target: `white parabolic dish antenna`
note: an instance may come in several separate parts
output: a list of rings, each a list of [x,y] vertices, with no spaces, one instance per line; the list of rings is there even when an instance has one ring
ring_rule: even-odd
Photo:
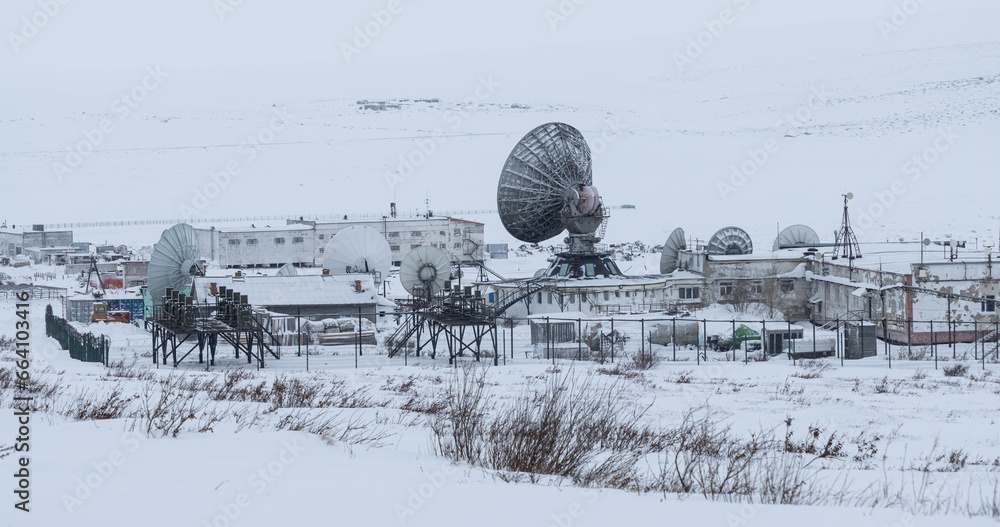
[[[155,245],[149,262],[147,277],[148,291],[154,304],[159,304],[168,287],[179,291],[189,286],[198,271],[198,242],[196,232],[189,224],[177,224],[163,232],[160,239]]]
[[[661,254],[660,269],[660,274],[668,274],[674,272],[678,266],[678,255],[680,251],[686,249],[685,232],[680,228],[676,228],[670,235],[664,244]]]
[[[448,255],[439,249],[428,246],[421,246],[412,250],[405,256],[400,265],[399,278],[404,288],[411,294],[416,297],[430,298],[442,290],[445,282],[450,276],[451,265]]]
[[[778,250],[783,246],[791,246],[795,245],[804,246],[813,246],[820,243],[819,237],[815,231],[806,225],[796,224],[785,228],[778,235],[774,242],[772,250]]]
[[[707,250],[708,254],[715,255],[744,255],[751,254],[753,249],[752,241],[748,233],[739,227],[729,226],[718,230],[711,238],[708,243]]]
[[[562,123],[546,123],[532,130],[519,141],[508,156],[499,180],[497,197],[499,214],[506,231],[519,240],[534,244],[551,238],[568,228],[573,234],[587,234],[596,231],[602,220],[600,197],[592,184],[591,152],[582,134],[572,126]]]
[[[388,243],[381,233],[369,227],[356,226],[344,229],[333,236],[324,251],[324,257],[323,268],[329,270],[331,274],[372,273],[377,272],[384,280],[391,266],[391,250]]]
[[[297,276],[298,274],[297,268],[290,264],[286,263],[280,268],[276,274],[278,276]]]

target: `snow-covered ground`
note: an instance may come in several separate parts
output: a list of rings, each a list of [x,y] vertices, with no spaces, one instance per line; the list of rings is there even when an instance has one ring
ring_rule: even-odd
[[[807,223],[827,241],[840,220],[841,194],[853,191],[852,214],[861,241],[936,239],[995,240],[1000,232],[989,173],[998,163],[1000,51],[995,25],[1000,7],[994,0],[846,0],[823,4],[785,0],[648,1],[513,0],[500,3],[305,0],[281,3],[185,0],[166,2],[19,0],[0,5],[6,45],[0,52],[0,98],[7,102],[0,120],[0,220],[10,225],[305,215],[384,215],[393,200],[405,214],[430,209],[486,223],[486,241],[516,245],[494,215],[497,178],[507,153],[522,135],[543,122],[564,121],[582,130],[594,152],[594,180],[608,205],[636,205],[613,211],[607,241],[659,243],[678,225],[702,240],[724,225],[743,226],[764,249],[783,225]],[[32,514],[14,510],[12,493],[0,504],[0,523],[12,525],[452,525],[692,525],[950,525],[994,523],[961,512],[996,500],[1000,436],[995,419],[1000,373],[970,362],[964,376],[947,377],[929,361],[889,362],[882,356],[824,368],[786,361],[693,363],[691,350],[643,372],[558,360],[555,369],[619,384],[650,426],[675,429],[689,409],[707,404],[742,438],[762,429],[800,445],[832,439],[843,450],[809,464],[821,481],[871,483],[894,503],[805,506],[750,505],[646,490],[582,488],[558,477],[510,482],[511,474],[445,458],[436,452],[427,411],[406,403],[442,401],[458,372],[442,358],[413,360],[406,366],[369,349],[356,370],[351,346],[314,349],[305,373],[305,357],[285,356],[243,382],[269,385],[297,380],[362,396],[314,411],[207,397],[197,383],[219,382],[242,364],[230,358],[208,373],[189,360],[177,371],[152,365],[146,333],[112,325],[112,359],[136,366],[107,369],[72,360],[43,334],[42,302],[31,303],[33,374],[53,390],[31,422]],[[188,425],[173,438],[145,430],[142,418],[73,419],[81,403],[106,399],[119,389],[132,411],[168,392],[192,398],[222,419],[200,433]],[[492,416],[527,390],[542,390],[554,365],[525,357],[526,344],[487,374]],[[76,240],[151,245],[168,225],[76,227]],[[0,449],[15,443],[12,389],[3,387]],[[335,419],[325,433],[292,432],[281,417]],[[543,264],[534,257],[490,263],[512,276],[529,276]],[[380,437],[374,446],[335,434],[351,418]],[[0,336],[14,336],[16,316],[10,299],[0,304]],[[38,267],[3,271],[40,284],[74,288],[72,279],[34,280]],[[635,275],[658,270],[657,255],[646,255],[621,268]],[[15,473],[16,453],[0,450],[2,473]],[[386,111],[364,110],[360,100],[390,101]],[[12,371],[11,351],[3,350],[3,372]],[[655,473],[655,456],[640,467]]]

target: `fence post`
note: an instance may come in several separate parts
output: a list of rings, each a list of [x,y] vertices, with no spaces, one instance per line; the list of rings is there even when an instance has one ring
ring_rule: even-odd
[[[583,338],[582,329],[582,322],[580,318],[578,318],[578,361],[582,361],[582,342]]]
[[[786,320],[787,324],[788,338],[787,337],[789,351],[789,355],[791,356],[793,363],[793,367],[796,363],[796,359],[792,340],[791,336],[792,336],[790,319]]]
[[[677,342],[676,341],[676,317],[672,319],[672,331],[671,336],[673,351],[673,361],[677,362],[676,361]]]
[[[882,338],[885,339],[885,353],[888,358],[889,356],[889,369],[892,370],[892,345],[889,344],[889,327],[885,318],[886,317],[882,317]]]
[[[974,359],[979,359],[978,352],[979,342],[978,320],[974,320],[974,342],[973,340],[974,348]]]
[[[615,343],[615,339],[614,320],[612,316],[611,321],[611,362],[614,363]]]
[[[735,360],[735,350],[733,349],[733,345],[736,341],[736,322],[733,318],[732,325],[732,337],[730,345],[730,349],[733,350],[733,360]],[[727,352],[727,361],[729,360],[729,356]]]
[[[935,335],[933,325],[933,320],[929,320],[930,329],[930,333],[932,352],[934,356],[935,368],[937,371],[938,367],[937,348],[935,344]]]

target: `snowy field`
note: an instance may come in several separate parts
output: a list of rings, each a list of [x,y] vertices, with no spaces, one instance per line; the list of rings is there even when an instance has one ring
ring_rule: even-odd
[[[606,241],[658,244],[678,225],[702,240],[727,224],[746,228],[759,248],[769,247],[779,227],[805,222],[827,240],[840,221],[841,193],[854,192],[853,220],[861,242],[951,237],[984,245],[1000,236],[990,168],[1000,164],[1000,51],[995,0],[847,0],[823,4],[785,0],[661,1],[514,0],[500,3],[302,0],[284,3],[184,0],[153,4],[119,0],[16,0],[0,5],[6,45],[0,52],[2,114],[0,118],[0,220],[10,225],[305,215],[382,216],[394,200],[404,215],[432,210],[486,223],[486,242],[514,242],[493,213],[498,173],[516,140],[542,122],[565,121],[583,131],[594,152],[594,181],[608,205],[636,205],[613,211]],[[80,363],[44,336],[43,301],[30,303],[33,412],[30,425],[31,514],[14,509],[17,462],[13,377],[18,365],[8,339],[0,347],[0,470],[9,477],[0,513],[2,525],[553,525],[853,525],[898,526],[995,524],[1000,504],[1000,442],[998,365],[959,361],[887,361],[884,355],[840,365],[836,358],[796,365],[782,358],[765,362],[695,361],[692,349],[643,370],[627,354],[611,364],[527,359],[524,343],[500,366],[449,367],[446,359],[388,359],[375,347],[356,363],[352,346],[314,348],[307,373],[304,357],[287,354],[260,371],[228,357],[209,372],[192,360],[177,369],[152,365],[148,333],[111,325],[113,368]],[[511,455],[554,393],[574,394],[557,445],[590,445],[573,470],[550,470]],[[74,228],[76,240],[150,246],[168,225]],[[496,263],[512,276],[529,276],[543,264],[533,257]],[[15,304],[0,300],[0,338],[16,336]],[[657,257],[649,254],[621,268],[632,275],[657,271]],[[29,282],[43,269],[3,270]],[[385,111],[363,109],[362,100],[389,102]],[[76,288],[62,277],[40,284]]]

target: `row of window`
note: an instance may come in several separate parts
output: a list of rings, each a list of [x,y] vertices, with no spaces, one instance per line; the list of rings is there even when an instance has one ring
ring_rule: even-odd
[[[599,299],[602,294],[605,301],[609,301],[612,295],[610,291],[604,291],[601,293],[589,293],[582,291],[578,293],[581,303],[589,301],[592,295],[595,300]],[[547,295],[547,304],[554,304],[556,294],[551,292],[546,293],[538,292],[534,301],[538,304],[543,304],[543,295]],[[625,291],[619,290],[614,292],[614,298],[639,298],[640,291]],[[576,302],[577,293],[565,295],[565,302],[572,304]],[[641,296],[645,298],[649,296],[652,291],[641,291]],[[533,299],[529,297],[529,304]],[[653,296],[657,293],[652,290]]]
[[[732,281],[719,281],[719,293],[720,297],[729,297],[734,295],[736,290],[736,283]],[[763,294],[764,290],[764,285],[762,280],[754,280],[749,282],[749,292],[756,295]],[[779,285],[781,293],[793,293],[795,285],[793,280],[781,280]]]
[[[391,231],[387,233],[387,238],[396,238],[400,237],[400,231]],[[410,234],[411,237],[420,237],[424,235],[424,231],[411,231]],[[458,237],[462,235],[461,229],[454,229],[454,236]],[[438,232],[440,236],[445,236],[448,234],[443,230]],[[321,237],[322,240],[322,234]]]
[[[233,246],[237,246],[241,244],[241,239],[228,239],[228,245]],[[273,239],[274,244],[278,245],[285,244],[285,237],[277,237]],[[304,243],[304,237],[292,237],[292,244],[299,244]],[[258,244],[258,239],[246,239],[245,244],[249,246]]]

